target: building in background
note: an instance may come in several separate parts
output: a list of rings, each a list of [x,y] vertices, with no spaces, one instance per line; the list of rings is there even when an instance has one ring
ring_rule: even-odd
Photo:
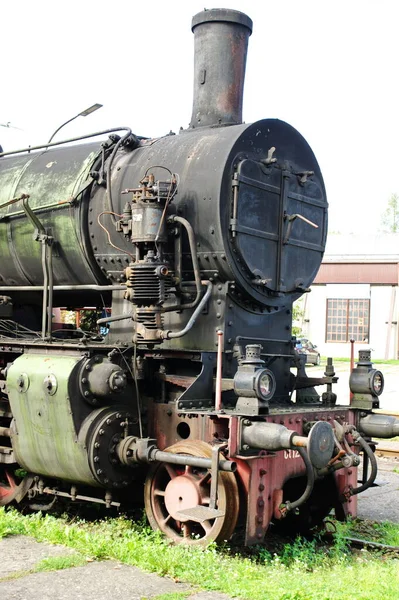
[[[399,358],[399,329],[398,325],[399,313],[399,234],[356,235],[329,234],[324,258],[310,293],[305,295],[302,306],[303,310],[302,327],[303,335],[317,344],[320,354],[336,357],[350,356],[350,338],[355,339],[355,348],[367,347],[373,350],[372,354],[373,358],[394,359]]]

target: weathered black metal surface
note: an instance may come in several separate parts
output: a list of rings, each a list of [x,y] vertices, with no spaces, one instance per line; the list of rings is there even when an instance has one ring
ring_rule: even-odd
[[[223,9],[210,9],[199,13],[193,18],[192,27],[195,42],[194,81],[194,97],[190,128],[218,125],[225,125],[238,124],[242,122],[242,103],[248,39],[252,32],[252,22],[247,15],[238,11]]]

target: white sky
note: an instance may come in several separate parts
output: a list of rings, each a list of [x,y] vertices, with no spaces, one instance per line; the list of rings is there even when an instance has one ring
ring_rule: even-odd
[[[1,2],[0,13],[0,123],[10,122],[24,131],[0,127],[0,142],[5,150],[44,143],[61,123],[95,102],[103,103],[104,108],[65,127],[57,140],[116,126],[129,126],[139,135],[158,136],[187,126],[191,116],[193,65],[193,35],[191,31],[191,17],[205,8],[226,7],[245,11],[255,23],[249,45],[244,104],[244,121],[275,117],[287,121],[303,134],[313,149],[323,172],[330,206],[330,230],[344,232],[374,232],[379,228],[380,216],[391,194],[399,191],[399,104],[397,95],[399,2],[395,0],[301,0],[231,0],[210,4],[193,0],[154,0],[147,2],[132,0],[50,2],[46,0]]]

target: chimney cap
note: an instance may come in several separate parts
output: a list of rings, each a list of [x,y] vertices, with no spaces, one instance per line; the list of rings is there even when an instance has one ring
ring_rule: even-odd
[[[205,9],[205,10],[195,15],[192,20],[192,32],[199,25],[209,22],[226,22],[233,23],[247,27],[250,31],[250,36],[253,28],[253,22],[247,15],[239,11],[228,9]]]

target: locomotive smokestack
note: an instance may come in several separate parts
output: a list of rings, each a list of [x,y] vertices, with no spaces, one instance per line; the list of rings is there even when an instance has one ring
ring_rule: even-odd
[[[219,125],[227,125],[238,124],[242,122],[243,89],[244,84],[248,39],[252,32],[252,20],[242,12],[225,9],[203,10],[192,18],[192,29],[194,36],[194,89],[193,108],[190,128]]]

